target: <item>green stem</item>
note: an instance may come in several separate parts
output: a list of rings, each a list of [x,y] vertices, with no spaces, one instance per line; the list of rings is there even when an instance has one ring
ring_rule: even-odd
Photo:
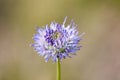
[[[60,63],[60,59],[58,57],[57,68],[57,80],[61,80],[61,68]]]

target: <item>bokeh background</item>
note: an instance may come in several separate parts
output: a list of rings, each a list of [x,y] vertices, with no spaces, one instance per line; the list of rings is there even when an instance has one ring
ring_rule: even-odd
[[[36,25],[41,26],[43,26],[50,23],[55,20],[57,22],[62,23],[66,15],[67,17],[68,15],[67,23],[69,23],[71,19],[74,19],[75,23],[78,25],[78,29],[80,33],[85,32],[86,34],[81,42],[82,47],[80,51],[78,51],[76,56],[73,56],[73,58],[68,58],[62,61],[61,66],[62,64],[62,80],[120,80],[120,0],[0,0],[0,80],[56,80],[56,64],[51,61],[50,60],[47,64],[43,58],[38,56],[36,52],[34,52],[33,48],[29,47],[29,44],[33,43],[32,37],[35,32],[35,27]]]

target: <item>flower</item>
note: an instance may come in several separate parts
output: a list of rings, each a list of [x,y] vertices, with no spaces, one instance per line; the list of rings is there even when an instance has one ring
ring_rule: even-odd
[[[72,21],[71,22],[68,26],[65,27],[65,23],[67,18],[67,16],[64,20],[63,24],[60,24],[56,22],[52,22],[49,27],[47,24],[45,27],[46,28],[39,28],[35,29],[37,30],[37,32],[34,36],[33,38],[34,40],[34,44],[32,44],[32,46],[39,55],[44,57],[46,62],[51,58],[52,58],[52,59],[55,63],[58,59],[59,57],[60,61],[61,61],[67,57],[71,57],[71,54],[74,55],[76,54],[76,51],[80,50],[81,45],[80,47],[79,44],[79,43],[81,39],[81,35],[83,35],[82,33],[79,37],[78,32],[79,31],[77,31],[75,23]]]

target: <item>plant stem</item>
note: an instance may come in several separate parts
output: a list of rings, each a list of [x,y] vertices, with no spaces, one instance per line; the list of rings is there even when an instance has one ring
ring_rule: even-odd
[[[57,66],[57,80],[61,80],[61,68],[60,63],[60,59],[58,57]]]

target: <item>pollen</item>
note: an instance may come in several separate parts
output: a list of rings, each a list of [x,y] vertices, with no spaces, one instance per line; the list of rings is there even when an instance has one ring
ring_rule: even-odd
[[[61,33],[56,31],[52,36],[53,39],[56,39],[61,38]]]

